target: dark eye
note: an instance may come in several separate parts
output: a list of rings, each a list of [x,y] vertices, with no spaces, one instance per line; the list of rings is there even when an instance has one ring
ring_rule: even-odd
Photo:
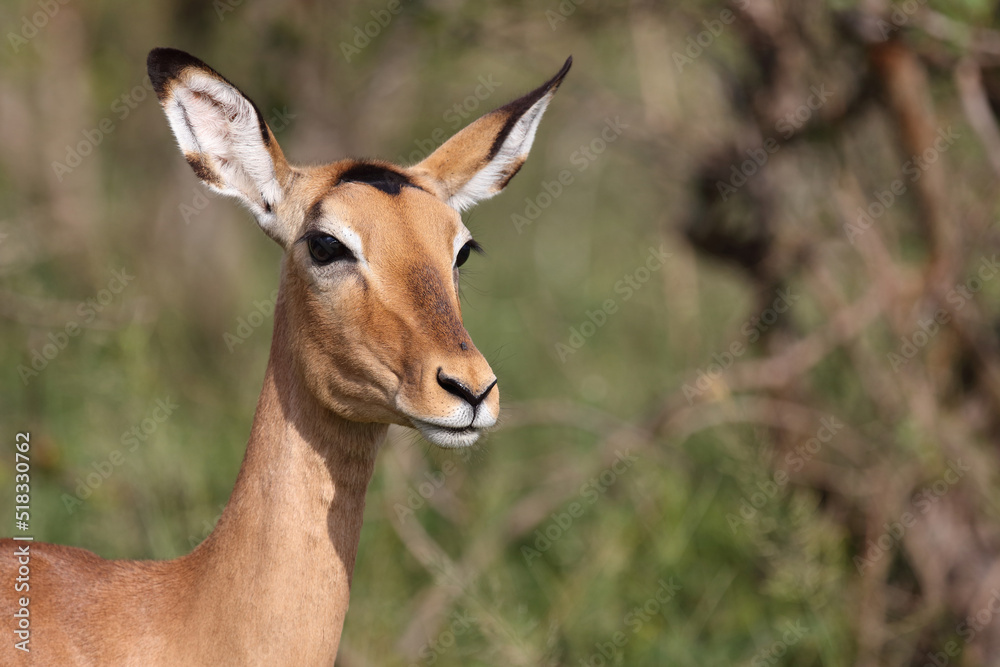
[[[308,249],[313,260],[319,264],[323,265],[328,264],[339,259],[345,259],[353,257],[350,251],[338,240],[335,237],[327,235],[318,235],[307,238]]]
[[[482,252],[482,249],[476,241],[470,240],[459,250],[455,262],[456,268],[460,267],[465,264],[473,250],[477,252]]]

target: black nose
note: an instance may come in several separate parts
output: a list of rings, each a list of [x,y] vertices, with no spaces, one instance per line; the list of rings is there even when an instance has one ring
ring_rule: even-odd
[[[463,399],[475,408],[485,399],[493,388],[497,383],[496,379],[483,391],[477,397],[466,384],[455,378],[445,375],[440,367],[437,373],[437,380],[440,386],[448,392]]]

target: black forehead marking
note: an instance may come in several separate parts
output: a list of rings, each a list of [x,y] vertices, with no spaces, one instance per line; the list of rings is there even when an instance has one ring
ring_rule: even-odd
[[[340,175],[339,182],[354,182],[367,184],[391,195],[398,195],[403,187],[411,187],[422,189],[414,183],[404,174],[385,166],[361,162],[350,167]]]

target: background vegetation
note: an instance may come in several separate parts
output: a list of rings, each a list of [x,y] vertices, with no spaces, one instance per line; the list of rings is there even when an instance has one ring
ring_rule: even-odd
[[[86,547],[105,557],[170,558],[204,539],[229,495],[241,458],[266,360],[279,251],[234,203],[205,194],[178,153],[144,75],[150,47],[172,45],[197,54],[244,89],[264,112],[290,160],[304,164],[358,154],[408,162],[473,118],[541,83],[572,53],[576,64],[544,119],[530,159],[502,196],[477,207],[467,222],[489,254],[472,260],[464,279],[466,326],[500,375],[505,426],[468,456],[448,454],[404,431],[392,432],[370,490],[350,610],[338,665],[846,665],[1000,664],[997,471],[1000,398],[998,231],[1000,40],[996,3],[985,0],[685,3],[599,0],[488,3],[446,0],[346,3],[161,0],[147,3],[21,0],[3,4],[0,73],[0,399],[4,442],[29,429],[34,451],[33,528],[36,538]],[[12,507],[13,446],[0,461],[0,507]]]

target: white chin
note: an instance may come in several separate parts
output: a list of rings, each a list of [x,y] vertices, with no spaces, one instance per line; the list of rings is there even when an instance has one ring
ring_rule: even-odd
[[[481,431],[474,429],[455,429],[440,427],[424,422],[414,420],[413,425],[421,434],[428,441],[442,448],[462,448],[470,446],[479,439]]]

